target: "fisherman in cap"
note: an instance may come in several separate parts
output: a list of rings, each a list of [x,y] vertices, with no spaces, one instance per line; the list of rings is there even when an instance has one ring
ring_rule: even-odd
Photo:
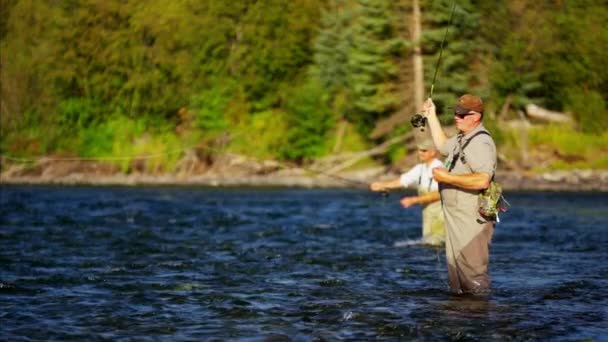
[[[442,245],[445,240],[445,224],[441,207],[440,198],[437,182],[433,178],[432,173],[432,169],[443,165],[436,157],[438,153],[430,137],[420,138],[417,144],[417,149],[418,157],[421,162],[402,175],[397,179],[386,181],[373,182],[370,186],[371,191],[385,191],[417,185],[417,195],[403,197],[400,201],[401,205],[406,208],[419,203],[422,207],[423,224],[422,235],[423,243],[436,246]]]
[[[430,97],[424,104],[423,109],[435,144],[442,155],[447,156],[445,165],[433,169],[433,177],[439,183],[442,205],[446,223],[446,254],[450,289],[457,293],[486,293],[490,287],[490,278],[488,274],[489,248],[494,229],[495,223],[479,213],[478,196],[484,190],[488,188],[495,175],[497,160],[497,155],[494,141],[482,123],[484,107],[480,98],[469,93],[460,97],[453,108],[456,127],[460,133],[448,139],[437,117],[435,105]]]

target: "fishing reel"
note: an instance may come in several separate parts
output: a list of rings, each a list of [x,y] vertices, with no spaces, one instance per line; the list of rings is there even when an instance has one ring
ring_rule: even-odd
[[[410,122],[414,128],[418,128],[420,131],[424,131],[424,129],[426,126],[427,119],[424,115],[417,113],[413,115],[410,121]]]

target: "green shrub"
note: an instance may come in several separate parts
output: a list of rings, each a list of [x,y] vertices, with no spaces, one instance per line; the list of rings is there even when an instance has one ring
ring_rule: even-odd
[[[386,159],[392,164],[394,164],[398,162],[407,156],[408,152],[404,143],[397,143],[390,146],[387,151],[386,155]],[[407,132],[412,130],[412,126],[408,124],[404,124],[397,127],[390,135],[389,139],[402,135],[407,133]]]
[[[62,127],[68,130],[85,128],[95,124],[101,119],[102,105],[97,101],[85,98],[69,98],[59,103],[57,110],[57,123]]]
[[[540,145],[552,146],[559,152],[566,155],[579,155],[586,156],[592,151],[601,148],[602,142],[597,136],[590,134],[583,133],[572,130],[571,127],[564,125],[549,125],[541,127],[535,127],[529,131],[529,141],[531,146]]]
[[[311,80],[302,86],[296,89],[287,103],[287,143],[283,145],[280,151],[282,157],[289,160],[301,161],[320,156],[325,151],[329,133],[332,128],[335,121],[332,115],[327,102],[328,99],[325,92],[316,80]]]
[[[276,157],[277,151],[281,149],[281,145],[286,139],[285,134],[287,125],[285,112],[268,110],[250,115],[249,117],[234,128],[234,133],[232,136],[233,141],[228,148],[229,151],[242,154],[256,158],[265,159],[269,158],[271,159]]]
[[[231,82],[217,83],[214,87],[207,89],[194,96],[191,101],[190,107],[194,110],[195,115],[194,120],[195,127],[201,130],[203,134],[211,137],[215,136],[224,131],[230,126],[225,115],[233,96],[236,86]]]
[[[605,155],[605,150],[608,143],[608,132],[600,135],[581,132],[574,130],[569,125],[547,125],[549,126],[535,127],[529,131],[529,145],[531,149],[537,146],[547,146],[553,149],[561,155],[568,156],[575,156],[580,159],[573,162],[567,162],[559,159],[551,164],[551,169],[596,168],[604,168],[606,165],[606,158],[599,158],[597,157]]]
[[[111,162],[119,166],[123,172],[130,172],[135,161],[140,160],[146,172],[170,171],[174,169],[182,154],[183,150],[181,142],[169,125],[163,126],[155,125],[153,121],[142,119],[131,119],[121,115],[115,115],[106,122],[80,130],[75,148],[79,156],[89,158],[94,158]]]
[[[583,132],[590,133],[600,133],[604,131],[608,128],[608,111],[606,107],[606,104],[600,93],[596,91],[574,88],[567,91],[567,100],[568,104],[566,108],[567,110],[572,112],[579,125]]]
[[[0,126],[0,153],[13,157],[18,157],[23,158],[40,156],[46,154],[54,149],[57,138],[62,136],[58,125],[52,122],[48,123],[44,123],[44,119],[39,113],[32,109],[26,111],[16,120],[9,122],[3,122]]]
[[[102,125],[87,128],[80,131],[78,137],[77,153],[79,156],[92,158],[99,157],[107,157],[112,154],[115,137],[115,133],[109,125],[105,124],[100,124]]]

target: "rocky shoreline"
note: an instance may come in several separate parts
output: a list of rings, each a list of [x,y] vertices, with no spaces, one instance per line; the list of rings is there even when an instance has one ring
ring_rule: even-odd
[[[383,167],[379,167],[330,175],[310,169],[293,167],[285,167],[275,162],[253,163],[249,160],[233,160],[216,163],[209,167],[197,165],[180,166],[174,173],[146,172],[139,170],[133,170],[127,174],[120,171],[117,166],[108,163],[59,160],[42,160],[33,165],[13,164],[2,163],[2,171],[0,175],[0,184],[55,185],[84,185],[107,186],[111,185],[132,186],[157,185],[226,187],[290,187],[313,188],[366,188],[372,181],[397,177],[398,174]],[[608,191],[608,170],[573,170],[533,174],[510,171],[498,172],[497,179],[506,191]]]

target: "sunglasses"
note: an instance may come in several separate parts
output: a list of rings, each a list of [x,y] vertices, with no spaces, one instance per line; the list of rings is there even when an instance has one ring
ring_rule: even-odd
[[[463,114],[455,113],[454,112],[454,116],[459,117],[457,118],[463,119],[467,116],[475,114],[474,112],[470,112],[468,113]]]

